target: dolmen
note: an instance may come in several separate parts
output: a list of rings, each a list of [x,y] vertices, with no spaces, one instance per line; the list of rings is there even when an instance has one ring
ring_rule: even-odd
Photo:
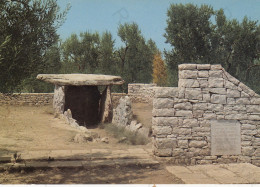
[[[111,96],[111,89],[112,85],[120,85],[124,83],[124,80],[119,76],[106,75],[92,74],[39,74],[36,79],[42,80],[46,82],[51,83],[55,85],[54,91],[53,106],[56,114],[63,114],[65,111],[70,110],[72,114],[72,116],[79,124],[87,127],[95,125],[99,123],[106,123],[112,121],[112,112],[113,112]],[[98,87],[104,89],[101,93],[98,88]]]

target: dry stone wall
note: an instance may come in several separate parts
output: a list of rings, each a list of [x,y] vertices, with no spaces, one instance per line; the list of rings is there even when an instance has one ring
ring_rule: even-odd
[[[3,104],[10,105],[27,105],[31,106],[36,105],[36,106],[47,105],[52,104],[53,100],[53,93],[15,93],[11,95],[7,95],[3,94],[0,93],[0,104],[3,105]]]
[[[152,125],[154,138],[154,153],[159,156],[163,156],[172,157],[173,162],[181,164],[206,164],[217,163],[248,162],[260,166],[260,96],[241,82],[233,77],[223,69],[221,65],[197,64],[183,64],[179,66],[179,80],[178,87],[158,87],[154,88],[153,113]]]
[[[132,102],[147,103],[152,103],[154,95],[154,93],[153,88],[156,87],[156,84],[128,84],[128,96],[130,97]]]
[[[15,93],[12,95],[5,95],[0,93],[0,105],[4,105],[2,104],[9,105],[28,105],[32,106],[36,105],[37,106],[53,104],[53,100],[58,99],[56,98],[52,98],[54,97],[54,93]],[[124,93],[112,93],[112,103],[114,108],[117,106],[120,98],[127,95]],[[54,89],[57,91],[60,89],[62,89],[62,87],[58,87]]]

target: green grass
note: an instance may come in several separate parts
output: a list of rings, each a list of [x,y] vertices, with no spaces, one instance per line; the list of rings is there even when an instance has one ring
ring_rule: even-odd
[[[123,127],[117,126],[111,123],[108,124],[100,125],[102,129],[103,127],[108,133],[112,134],[115,138],[119,140],[124,138],[124,141],[123,141],[119,143],[124,143],[132,145],[144,145],[148,143],[149,141],[149,139],[138,133],[135,133],[126,129]]]

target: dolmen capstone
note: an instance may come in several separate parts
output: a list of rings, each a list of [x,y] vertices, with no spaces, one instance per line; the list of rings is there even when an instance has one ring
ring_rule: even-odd
[[[111,122],[112,118],[112,113],[113,111],[111,97],[111,85],[120,85],[124,83],[124,80],[119,76],[104,75],[90,74],[39,74],[36,78],[55,85],[53,103],[55,113],[62,114],[69,109],[70,109],[73,119],[77,120],[77,123],[86,127],[98,124],[100,122]],[[104,86],[102,93],[98,90],[98,86]]]

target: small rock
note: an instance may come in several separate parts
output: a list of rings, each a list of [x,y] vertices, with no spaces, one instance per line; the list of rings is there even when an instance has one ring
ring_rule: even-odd
[[[85,134],[80,133],[76,134],[76,135],[73,140],[75,141],[73,142],[80,143],[84,143],[89,141],[93,141],[93,137],[89,134]]]
[[[108,137],[105,137],[101,139],[101,142],[107,143],[108,145],[109,141]]]
[[[122,143],[126,141],[128,139],[125,137],[123,137],[119,139],[118,143]]]
[[[20,173],[23,174],[26,172],[23,170],[21,170]]]

